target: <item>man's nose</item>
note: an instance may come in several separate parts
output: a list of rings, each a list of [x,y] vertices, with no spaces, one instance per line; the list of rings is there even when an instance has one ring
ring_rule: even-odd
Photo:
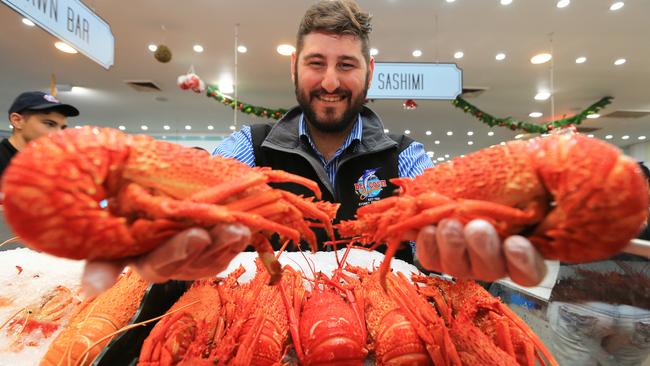
[[[338,74],[334,67],[328,67],[323,77],[321,84],[322,87],[326,92],[331,93],[338,89],[340,85]]]

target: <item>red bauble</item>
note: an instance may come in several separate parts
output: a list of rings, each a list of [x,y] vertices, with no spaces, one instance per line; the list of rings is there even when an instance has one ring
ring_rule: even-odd
[[[403,108],[407,110],[412,110],[417,108],[417,104],[414,100],[410,99],[403,101]]]

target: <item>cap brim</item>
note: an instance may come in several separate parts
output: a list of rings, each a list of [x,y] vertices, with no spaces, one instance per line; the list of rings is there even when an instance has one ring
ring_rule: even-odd
[[[37,106],[30,107],[25,110],[40,111],[55,111],[59,112],[65,116],[70,117],[78,116],[80,114],[78,110],[74,107],[70,105],[66,104],[45,103]]]

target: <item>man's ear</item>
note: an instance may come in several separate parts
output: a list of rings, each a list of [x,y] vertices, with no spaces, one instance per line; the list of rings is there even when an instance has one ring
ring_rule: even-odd
[[[370,88],[372,82],[374,70],[375,62],[374,56],[370,56],[370,59],[368,65],[368,88]]]
[[[9,114],[9,119],[10,123],[16,131],[17,130],[22,130],[26,121],[25,117],[18,113],[14,113]]]
[[[295,82],[295,73],[297,65],[296,66],[297,60],[297,56],[295,51],[294,51],[291,56],[291,76],[292,82],[296,83]]]

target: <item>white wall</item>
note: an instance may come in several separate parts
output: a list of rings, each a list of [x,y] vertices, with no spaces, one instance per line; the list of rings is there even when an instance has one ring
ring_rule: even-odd
[[[632,157],[639,161],[643,161],[646,166],[650,166],[650,142],[643,142],[639,143],[626,147],[624,150],[627,155]]]
[[[152,135],[155,139],[177,143],[184,146],[189,147],[200,147],[206,150],[210,153],[221,143],[221,141],[227,137],[226,135],[203,136],[199,135],[181,135],[177,136],[171,135]]]

